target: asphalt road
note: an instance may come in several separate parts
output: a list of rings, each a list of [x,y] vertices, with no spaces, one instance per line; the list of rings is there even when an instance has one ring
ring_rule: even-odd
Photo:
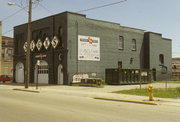
[[[54,94],[46,92],[38,93],[34,93],[19,91],[15,91],[11,89],[6,89],[5,86],[0,86],[0,122],[180,122],[180,107],[175,106],[161,105],[154,106],[152,105],[147,105],[131,103],[118,102],[98,100],[89,97],[75,96],[71,96],[60,94]]]

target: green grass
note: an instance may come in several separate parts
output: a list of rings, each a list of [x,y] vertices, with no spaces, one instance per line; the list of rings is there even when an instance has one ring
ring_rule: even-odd
[[[165,98],[180,98],[180,87],[178,88],[168,88],[167,90],[165,89],[160,88],[158,89],[153,89],[153,93],[154,97]],[[147,89],[133,89],[129,90],[124,90],[112,92],[115,93],[128,94],[132,95],[147,96],[148,96],[148,94]]]

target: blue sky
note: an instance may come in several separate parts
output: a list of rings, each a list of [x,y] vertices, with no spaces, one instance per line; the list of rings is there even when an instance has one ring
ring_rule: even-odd
[[[119,4],[89,11],[81,13],[86,14],[88,18],[90,18],[118,23],[124,26],[142,29],[153,32],[162,33],[163,37],[172,39],[172,57],[180,57],[180,18],[180,0],[127,0],[127,1]],[[48,16],[66,11],[70,11],[75,12],[82,10],[115,2],[122,1],[120,0],[40,0],[41,5],[37,5],[33,7],[33,15],[32,19],[35,20]],[[5,20],[2,22],[3,26],[3,33],[13,29],[13,27],[27,22],[27,12],[23,10],[11,17],[4,19],[21,9],[16,6],[8,6],[6,2],[12,2],[26,6],[26,0],[0,0],[0,21]],[[13,30],[3,35],[13,37]]]

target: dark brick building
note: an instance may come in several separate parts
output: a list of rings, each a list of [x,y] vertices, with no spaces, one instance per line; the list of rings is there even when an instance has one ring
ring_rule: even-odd
[[[31,63],[31,72],[30,76],[31,82],[35,82],[35,78],[37,74],[36,65],[37,61],[41,55],[42,56],[40,69],[38,77],[41,83],[58,84],[68,84],[73,80],[73,75],[78,74],[87,74],[91,77],[105,78],[105,68],[116,68],[121,67],[127,69],[149,69],[153,70],[153,74],[154,80],[162,80],[167,78],[170,79],[171,75],[171,69],[172,43],[170,39],[162,38],[161,34],[152,32],[148,32],[144,30],[126,27],[120,25],[120,24],[97,20],[91,19],[82,14],[73,13],[69,12],[66,12],[48,17],[32,22]],[[15,44],[14,59],[14,74],[16,82],[24,82],[25,53],[24,46],[27,36],[27,24],[23,24],[14,28],[14,40]]]

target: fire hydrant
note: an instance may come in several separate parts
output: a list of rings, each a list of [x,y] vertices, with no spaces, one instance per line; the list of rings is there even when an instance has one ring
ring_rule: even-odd
[[[148,89],[149,102],[150,101],[154,101],[153,96],[153,88],[152,84],[150,84],[147,89]]]

